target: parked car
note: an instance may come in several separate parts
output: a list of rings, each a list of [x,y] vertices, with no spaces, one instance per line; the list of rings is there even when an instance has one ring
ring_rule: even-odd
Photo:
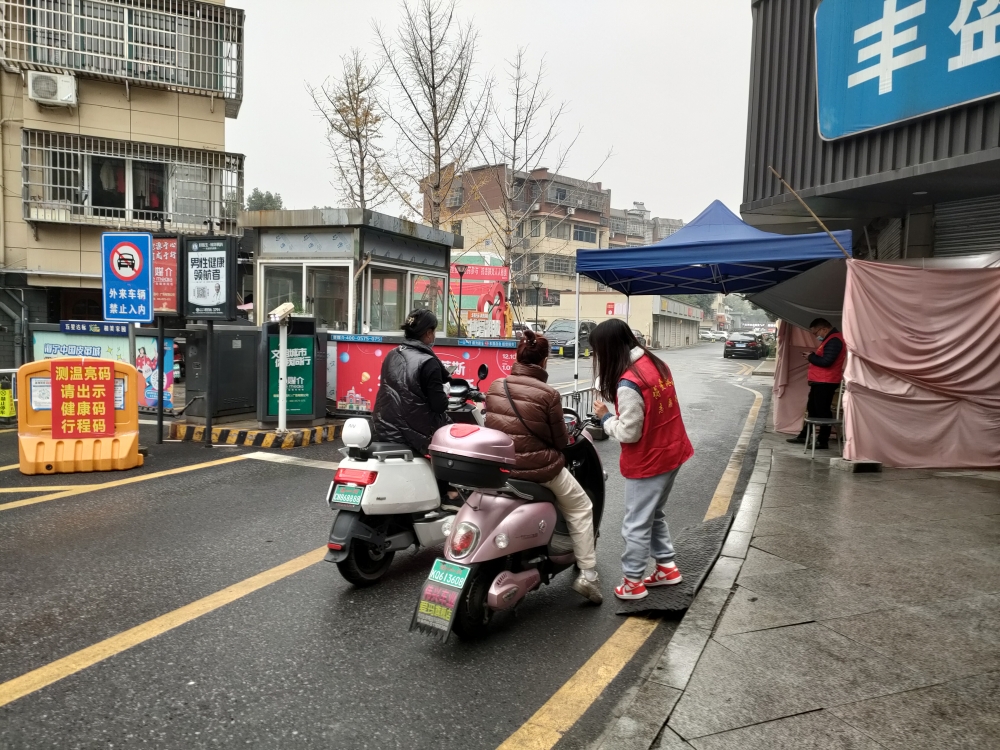
[[[724,345],[724,358],[745,357],[756,359],[760,359],[763,355],[763,347],[761,342],[752,333],[744,333],[734,332],[729,335]]]
[[[712,336],[712,340],[717,341],[724,341],[728,338],[728,334],[723,331],[711,331],[710,334]]]
[[[699,332],[699,340],[704,341],[714,342],[716,340],[715,337],[711,331],[704,330]]]
[[[597,324],[593,321],[585,320],[580,322],[580,327],[577,331],[575,319],[557,319],[546,328],[544,334],[549,341],[551,348],[551,354],[559,356],[574,357],[578,345],[580,349],[580,355],[588,358],[591,354],[589,337],[592,330]]]
[[[521,338],[525,329],[529,329],[538,334],[542,334],[544,330],[544,326],[541,322],[527,321],[519,323],[514,323],[512,327],[514,337]]]
[[[631,329],[633,334],[638,341],[641,346],[647,346],[647,342],[645,336],[639,330],[635,329]]]

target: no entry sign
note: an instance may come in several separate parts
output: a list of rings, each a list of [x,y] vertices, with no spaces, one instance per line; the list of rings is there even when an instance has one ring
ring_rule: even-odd
[[[103,313],[105,321],[149,323],[154,320],[152,276],[152,235],[147,233],[103,233],[102,240]]]

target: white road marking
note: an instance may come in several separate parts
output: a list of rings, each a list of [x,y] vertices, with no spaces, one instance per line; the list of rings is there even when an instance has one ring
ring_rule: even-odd
[[[339,462],[335,462],[301,458],[293,456],[287,456],[282,454],[270,453],[261,451],[248,454],[244,458],[262,461],[277,463],[298,465],[315,468],[331,470],[336,470],[339,466]]]

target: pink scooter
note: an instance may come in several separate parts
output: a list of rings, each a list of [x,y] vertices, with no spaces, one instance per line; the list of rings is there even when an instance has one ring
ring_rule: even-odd
[[[513,441],[507,434],[475,425],[457,424],[437,430],[429,447],[436,477],[460,489],[466,501],[446,532],[445,559],[437,559],[422,589],[410,628],[446,640],[452,629],[463,641],[483,637],[495,612],[513,609],[530,592],[576,563],[566,524],[558,510],[552,491],[538,484],[508,478],[516,462]],[[604,503],[605,475],[598,455],[579,415],[567,408],[566,417],[571,442],[564,451],[567,466],[593,501],[595,534],[599,529]]]

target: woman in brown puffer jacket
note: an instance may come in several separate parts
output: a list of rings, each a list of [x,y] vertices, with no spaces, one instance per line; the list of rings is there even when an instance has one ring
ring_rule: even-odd
[[[512,478],[535,482],[548,488],[556,495],[558,506],[567,524],[580,573],[573,585],[573,589],[596,604],[601,604],[600,580],[597,571],[592,506],[590,499],[566,467],[562,451],[569,442],[559,393],[546,383],[548,374],[545,368],[549,350],[549,341],[527,329],[517,348],[517,359],[508,378],[495,380],[486,394],[486,427],[499,430],[512,437],[517,455],[516,468],[511,471]],[[504,387],[505,382],[510,395],[510,401]]]

